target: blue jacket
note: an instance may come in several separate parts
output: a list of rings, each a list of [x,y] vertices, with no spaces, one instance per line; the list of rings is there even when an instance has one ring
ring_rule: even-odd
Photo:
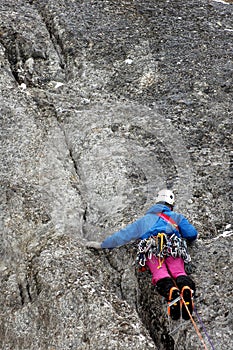
[[[128,243],[133,240],[144,239],[162,232],[168,235],[172,235],[174,232],[178,237],[182,237],[190,241],[194,241],[197,237],[197,232],[193,225],[191,225],[187,219],[182,215],[175,212],[171,210],[168,206],[160,204],[155,204],[147,211],[145,215],[134,222],[128,225],[124,228],[116,232],[112,235],[106,238],[101,244],[101,248],[114,248]],[[174,220],[177,224],[179,228],[179,231],[174,228],[171,224],[167,222],[155,214],[160,212],[163,212]]]

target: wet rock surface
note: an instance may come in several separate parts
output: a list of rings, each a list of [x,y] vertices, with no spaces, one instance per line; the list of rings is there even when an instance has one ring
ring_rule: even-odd
[[[178,326],[168,321],[163,302],[151,284],[149,272],[138,273],[134,263],[136,249],[133,244],[110,251],[96,251],[85,248],[85,240],[99,240],[140,216],[152,205],[156,191],[166,186],[175,190],[177,197],[176,210],[184,213],[199,230],[199,239],[189,248],[196,268],[193,274],[197,287],[195,320],[201,317],[214,348],[223,350],[232,348],[232,74],[232,2],[196,1],[180,2],[143,0],[139,1],[71,1],[3,1],[0,6],[0,37],[1,179],[0,302],[1,306],[0,349],[58,350],[75,349],[198,349],[202,346],[191,323],[187,322],[170,336],[169,332]]]

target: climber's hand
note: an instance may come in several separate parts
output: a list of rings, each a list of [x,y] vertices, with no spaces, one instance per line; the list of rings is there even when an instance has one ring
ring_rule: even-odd
[[[88,248],[101,249],[101,244],[98,242],[93,241],[90,241],[86,242],[86,247]]]

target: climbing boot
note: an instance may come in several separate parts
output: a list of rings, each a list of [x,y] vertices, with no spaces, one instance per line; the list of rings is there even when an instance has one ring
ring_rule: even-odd
[[[178,320],[180,317],[180,292],[177,287],[172,287],[170,290],[168,300],[168,315],[174,320]]]
[[[189,320],[194,308],[193,297],[193,293],[192,289],[188,286],[184,286],[181,291],[181,296],[182,314],[182,318],[185,320]],[[188,311],[189,309],[189,313]],[[189,314],[190,312],[190,316]]]
[[[175,287],[175,284],[172,278],[168,277],[166,277],[164,278],[159,280],[156,284],[156,288],[159,294],[162,296],[163,296],[167,301],[169,297],[170,289],[173,287]]]
[[[196,289],[194,281],[190,278],[190,276],[185,275],[181,275],[176,278],[176,284],[179,290],[181,291],[184,286],[189,286],[193,291],[195,294],[195,289]]]

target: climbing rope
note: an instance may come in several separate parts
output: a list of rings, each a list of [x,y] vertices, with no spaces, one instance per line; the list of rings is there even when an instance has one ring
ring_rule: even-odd
[[[200,316],[197,312],[196,306],[195,308],[194,306],[194,311],[202,328],[210,345],[212,349],[212,350],[216,350],[215,349],[209,336],[207,332],[203,322]]]
[[[182,296],[181,295],[181,300],[183,304],[184,304],[190,318],[190,320],[191,320],[197,334],[199,338],[202,343],[205,350],[209,350],[208,349],[202,336],[192,316],[188,308],[188,307],[185,302]]]

